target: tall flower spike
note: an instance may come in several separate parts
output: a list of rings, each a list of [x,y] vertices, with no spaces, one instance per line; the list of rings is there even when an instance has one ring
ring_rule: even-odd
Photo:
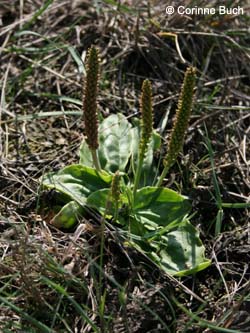
[[[88,51],[87,55],[86,76],[85,84],[83,90],[83,108],[85,127],[86,141],[91,151],[98,149],[99,144],[98,143],[98,128],[97,105],[98,79],[99,79],[99,53],[98,49],[93,45]]]
[[[145,155],[147,151],[148,145],[152,135],[153,127],[153,121],[152,98],[152,89],[150,81],[147,79],[143,81],[141,97],[140,103],[141,117],[141,128],[140,141],[138,161],[137,167],[135,175],[134,186],[133,192],[135,197],[137,189],[139,185],[142,170],[143,162]]]
[[[97,104],[98,81],[99,77],[99,53],[96,47],[92,46],[88,51],[87,57],[86,76],[86,80],[83,91],[83,108],[85,127],[86,137],[86,141],[90,150],[92,155],[93,163],[97,171],[101,171],[100,163],[98,158],[97,151],[99,145],[98,140],[98,127]]]
[[[193,103],[193,99],[196,76],[196,69],[193,67],[189,67],[186,71],[183,84],[181,89],[181,93],[179,99],[174,124],[170,138],[167,154],[164,160],[164,169],[162,174],[158,181],[157,186],[161,186],[161,184],[168,171],[175,162],[181,149],[182,149],[185,135],[188,125]]]
[[[140,150],[140,154],[141,154],[143,158],[145,154],[152,134],[153,129],[153,125],[152,104],[152,89],[150,81],[147,79],[143,81],[141,99],[140,103],[141,111],[141,131]]]

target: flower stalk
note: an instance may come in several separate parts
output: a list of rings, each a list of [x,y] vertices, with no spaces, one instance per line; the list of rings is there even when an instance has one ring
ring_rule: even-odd
[[[100,163],[98,157],[97,150],[99,146],[98,137],[98,125],[97,102],[98,85],[99,77],[99,53],[98,49],[93,45],[88,51],[87,57],[86,72],[86,78],[85,83],[83,89],[83,111],[86,137],[86,141],[90,150],[92,154],[93,163],[98,172],[101,170]]]
[[[195,85],[196,75],[196,69],[193,67],[189,67],[186,71],[178,103],[174,124],[170,138],[167,154],[164,160],[164,168],[162,173],[156,185],[158,187],[160,187],[167,173],[172,166],[175,162],[177,158],[180,151],[182,150],[186,131],[187,131],[190,116],[193,104],[194,89]]]
[[[139,154],[138,158],[139,158],[135,176],[134,187],[133,192],[135,196],[139,183],[141,175],[144,158],[147,151],[150,140],[152,135],[153,127],[153,118],[152,95],[152,89],[150,81],[147,78],[143,83],[140,103],[141,117],[141,136],[140,141]]]
[[[119,171],[116,171],[116,172],[113,177],[111,187],[111,194],[112,200],[114,203],[115,212],[114,215],[114,220],[115,222],[118,218],[119,201],[120,199],[120,178]]]

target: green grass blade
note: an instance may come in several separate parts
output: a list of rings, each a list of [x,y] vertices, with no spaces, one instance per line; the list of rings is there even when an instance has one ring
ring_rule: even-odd
[[[224,208],[232,208],[236,209],[243,208],[250,208],[250,202],[246,203],[223,203],[220,205]]]
[[[208,151],[211,165],[212,171],[212,177],[215,191],[217,207],[221,210],[222,206],[221,194],[219,186],[216,175],[215,168],[214,158],[214,154],[211,143],[210,139],[209,139],[207,130],[205,127],[206,134],[205,141],[205,145]]]
[[[92,321],[88,316],[81,306],[74,300],[62,286],[50,280],[44,276],[41,276],[41,280],[53,289],[57,291],[59,293],[64,296],[69,300],[76,310],[90,326],[91,326],[94,331],[92,332],[99,332],[99,330],[98,328]]]
[[[44,333],[51,333],[56,332],[44,324],[38,321],[34,318],[12,303],[10,302],[5,298],[1,296],[0,295],[0,300],[4,305],[8,307],[27,321],[39,330],[39,332]]]
[[[217,326],[214,324],[206,320],[201,319],[201,318],[187,309],[182,304],[178,302],[176,298],[173,297],[173,300],[176,305],[186,314],[195,321],[202,327],[207,328],[213,331],[214,332],[234,333],[242,333],[242,332],[238,330],[234,330],[221,327]]]
[[[29,21],[25,24],[21,30],[21,31],[26,30],[36,21],[38,17],[42,15],[46,10],[53,2],[55,0],[47,0],[43,6],[38,10],[35,13]]]
[[[69,52],[76,63],[77,64],[79,73],[84,74],[85,77],[86,75],[86,73],[84,65],[82,60],[78,54],[77,53],[76,49],[74,47],[70,46],[69,45],[68,50]]]
[[[218,236],[221,232],[222,226],[223,216],[224,214],[222,209],[219,209],[217,213],[215,227],[215,236]]]

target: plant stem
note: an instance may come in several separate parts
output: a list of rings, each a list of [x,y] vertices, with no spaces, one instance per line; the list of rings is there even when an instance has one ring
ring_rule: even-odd
[[[118,213],[119,205],[118,201],[115,201],[115,211],[114,218],[114,222],[116,222],[118,218]]]
[[[105,223],[105,216],[101,218],[101,234],[100,253],[100,260],[99,283],[99,292],[98,290],[99,296],[99,302],[100,306],[99,311],[100,321],[101,331],[102,333],[105,332],[104,315],[102,307],[103,298],[102,289],[103,271],[104,267],[103,266],[104,246],[104,241]]]
[[[141,128],[138,158],[138,164],[135,176],[133,194],[134,200],[139,183],[141,175],[143,163],[144,158],[147,151],[149,142],[152,136],[153,128],[153,118],[152,95],[152,89],[151,84],[149,80],[143,80],[142,90],[140,103],[141,113]]]
[[[137,189],[139,185],[139,181],[141,176],[143,161],[144,157],[144,153],[141,153],[140,155],[138,164],[135,177],[134,183],[133,194],[134,199],[137,191]]]
[[[113,177],[111,187],[111,192],[110,201],[111,205],[114,204],[114,210],[115,208],[114,215],[114,221],[116,222],[118,218],[118,214],[120,195],[120,181],[119,170],[117,170]]]
[[[102,217],[101,220],[101,233],[100,250],[100,264],[99,281],[99,287],[101,288],[102,279],[103,275],[103,263],[104,247],[104,240],[105,224],[105,217]],[[100,294],[101,296],[101,291]]]
[[[94,166],[99,173],[101,170],[101,168],[98,156],[97,155],[97,150],[93,149],[91,149],[91,152]]]
[[[165,166],[161,175],[156,184],[156,187],[160,187],[161,186],[163,181],[166,176],[166,175],[168,172],[170,168],[170,167],[169,165],[165,165]]]

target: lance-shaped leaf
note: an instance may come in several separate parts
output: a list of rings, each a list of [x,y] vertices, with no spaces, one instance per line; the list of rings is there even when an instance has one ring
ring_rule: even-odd
[[[171,230],[163,233],[163,229],[158,229],[155,233],[155,238],[146,240],[141,237],[130,237],[131,241],[130,244],[149,258],[161,269],[170,275],[181,276],[193,274],[208,267],[211,263],[211,261],[205,257],[205,249],[199,237],[199,234],[195,227],[186,219],[185,219]]]
[[[154,152],[161,148],[161,138],[159,134],[154,130],[153,129],[152,135],[152,139],[150,140],[147,148],[147,152],[143,159],[142,170],[141,178],[139,183],[139,187],[147,186],[152,185],[158,173],[158,170],[156,161],[154,161]],[[134,144],[132,148],[132,157],[133,169],[135,170],[137,169],[139,153],[139,145],[135,144]],[[133,139],[132,143],[139,142],[140,138],[140,128],[138,127],[133,127],[132,130]]]
[[[64,205],[61,209],[53,218],[50,222],[54,227],[65,229],[69,229],[75,226],[78,222],[80,218],[84,211],[84,208],[76,202],[75,201],[71,201]]]
[[[131,124],[127,121],[126,117],[120,114],[112,115],[107,118],[100,124],[99,129],[99,144],[98,153],[100,164],[102,169],[109,172],[124,171],[127,165],[132,153],[132,147],[138,142],[133,142],[132,129]],[[80,163],[84,165],[92,166],[91,153],[85,141],[82,142],[80,149]]]
[[[85,204],[87,198],[91,193],[101,189],[110,187],[112,176],[105,172],[104,171],[98,172],[93,168],[77,164],[75,165],[71,165],[64,168],[57,172],[52,172],[45,175],[42,180],[42,185],[46,188],[54,189],[66,195],[80,204]]]
[[[172,190],[166,188],[148,187],[144,187],[137,192],[133,208],[133,211],[136,217],[136,218],[140,220],[142,224],[150,230],[153,230],[159,226],[165,227],[177,221],[182,221],[185,216],[190,212],[191,207],[189,202],[187,198],[183,196]]]
[[[150,253],[149,256],[156,262],[158,266],[166,272],[172,275],[182,276],[189,275],[204,269],[210,265],[211,261],[205,258],[205,249],[199,237],[199,234],[195,227],[187,220],[185,220],[177,227],[166,234],[161,236],[157,241],[155,245],[157,249],[156,251]]]

